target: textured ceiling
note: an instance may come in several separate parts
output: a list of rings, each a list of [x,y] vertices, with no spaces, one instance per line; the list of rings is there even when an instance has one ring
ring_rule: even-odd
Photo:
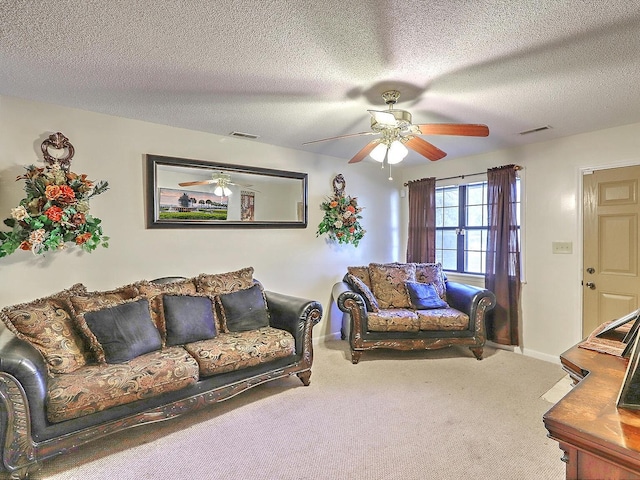
[[[0,94],[24,98],[223,135],[236,131],[258,134],[261,142],[349,159],[372,138],[364,136],[303,146],[302,142],[369,130],[369,109],[384,109],[381,92],[393,87],[402,93],[397,107],[411,111],[414,122],[487,123],[491,132],[488,138],[431,136],[423,137],[448,153],[446,159],[621,125],[640,122],[640,3],[626,0],[448,0],[420,1],[332,0],[316,1],[284,0],[165,0],[161,2],[139,0],[3,0],[0,4]],[[405,166],[429,161],[415,153],[410,153]],[[551,129],[523,136],[518,132],[550,124]]]

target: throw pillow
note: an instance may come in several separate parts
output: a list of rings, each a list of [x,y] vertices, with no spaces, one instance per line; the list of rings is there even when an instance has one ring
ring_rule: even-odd
[[[200,274],[196,279],[196,285],[198,293],[204,293],[212,296],[230,293],[249,288],[253,285],[253,267],[247,267],[236,271],[219,274]]]
[[[231,293],[224,294],[218,296],[222,318],[222,322],[228,332],[234,332],[247,331],[269,326],[269,315],[264,295],[260,285],[256,283],[250,288]]]
[[[176,295],[164,294],[162,299],[166,331],[166,346],[182,345],[193,342],[212,338],[216,336],[216,330],[213,309],[213,304],[210,298],[204,296]]]
[[[369,265],[369,272],[371,279],[373,293],[381,309],[398,308],[407,308],[412,305],[405,286],[405,282],[410,281],[415,281],[415,264],[399,264],[395,263],[391,264],[379,264],[373,263]]]
[[[449,305],[443,300],[440,297],[434,284],[430,283],[410,282],[405,283],[411,301],[412,307],[418,310],[448,308]]]
[[[73,319],[72,308],[68,298],[72,295],[83,294],[86,290],[83,284],[76,284],[70,288],[47,297],[24,303],[3,308],[0,312],[0,317],[9,330],[17,336],[33,345],[43,356],[51,373],[59,374],[70,373],[87,364],[85,344],[82,337],[76,329]]]
[[[444,274],[441,263],[416,263],[416,281],[423,283],[433,283],[441,299],[446,301],[446,283]]]
[[[347,273],[352,275],[361,279],[370,290],[371,288],[371,281],[368,266],[347,266]]]
[[[71,296],[70,300],[76,315],[80,314],[84,312],[98,310],[135,297],[140,293],[135,285],[126,285],[110,291],[93,291]]]
[[[163,341],[166,341],[166,329],[163,302],[163,294],[188,295],[196,295],[196,287],[194,279],[176,279],[178,280],[166,283],[155,283],[155,281],[142,281],[136,284],[140,294],[149,300],[151,317],[161,334]]]
[[[104,362],[111,364],[116,363],[123,363],[146,353],[161,349],[161,337],[151,319],[148,300],[144,297],[115,306],[84,313],[83,316],[87,326],[97,341],[102,354],[97,356],[104,358]]]
[[[363,298],[368,312],[378,312],[380,308],[377,300],[369,288],[362,279],[354,275],[348,273],[345,277],[345,282],[350,285],[355,292],[360,294]]]

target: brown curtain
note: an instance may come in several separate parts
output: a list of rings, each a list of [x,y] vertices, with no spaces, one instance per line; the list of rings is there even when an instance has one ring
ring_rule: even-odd
[[[407,258],[407,262],[426,263],[435,261],[435,177],[428,178],[409,182],[409,212]]]
[[[487,314],[487,338],[497,343],[507,345],[519,345],[520,277],[520,257],[519,234],[517,223],[516,199],[516,168],[513,164],[488,170],[488,231],[486,264],[485,287],[496,295],[497,305]]]

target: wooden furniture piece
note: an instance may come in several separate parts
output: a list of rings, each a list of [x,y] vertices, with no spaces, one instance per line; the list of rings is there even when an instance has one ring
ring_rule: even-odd
[[[627,359],[621,357],[574,346],[560,356],[563,368],[568,372],[575,384],[574,388],[542,417],[551,438],[559,442],[560,447],[564,452],[562,459],[566,464],[566,479],[571,480],[601,479],[616,480],[640,479],[640,410],[619,409],[616,405],[617,399],[626,371]]]

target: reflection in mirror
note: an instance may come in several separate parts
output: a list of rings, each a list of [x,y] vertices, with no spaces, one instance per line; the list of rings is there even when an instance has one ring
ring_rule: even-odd
[[[305,228],[307,224],[307,174],[294,172],[250,167],[151,155],[147,155],[147,227],[152,228],[229,227],[280,228]]]

